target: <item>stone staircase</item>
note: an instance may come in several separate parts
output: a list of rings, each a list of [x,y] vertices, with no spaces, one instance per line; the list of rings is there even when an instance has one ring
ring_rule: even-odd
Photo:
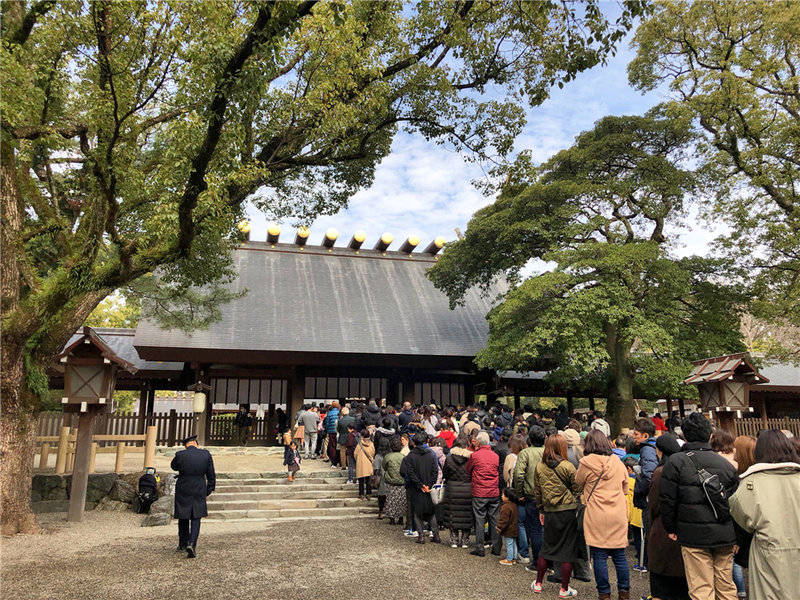
[[[314,472],[299,472],[293,483],[288,483],[285,472],[241,473],[217,473],[216,491],[207,499],[208,519],[216,521],[316,519],[369,517],[377,514],[377,501],[373,498],[363,501],[358,498],[358,486],[346,483],[345,473],[339,470]]]

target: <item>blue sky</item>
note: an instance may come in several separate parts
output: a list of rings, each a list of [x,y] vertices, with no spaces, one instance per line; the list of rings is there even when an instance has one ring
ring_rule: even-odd
[[[346,245],[355,230],[363,230],[368,234],[365,246],[372,247],[383,232],[394,234],[393,250],[411,233],[422,237],[421,248],[436,236],[444,236],[448,241],[456,238],[455,228],[465,230],[472,213],[493,201],[473,187],[472,181],[483,176],[479,165],[467,163],[457,153],[415,136],[400,132],[394,140],[391,153],[378,165],[373,186],[352,196],[348,208],[335,215],[320,217],[312,224],[310,243],[318,244],[329,227],[339,230],[339,245]],[[516,151],[530,148],[536,161],[541,162],[572,143],[576,135],[591,128],[594,122],[606,115],[641,114],[666,98],[666,90],[659,90],[643,95],[628,84],[626,68],[634,53],[625,42],[609,62],[582,73],[562,89],[554,88],[550,98],[542,105],[527,109],[527,125],[517,140]],[[676,251],[680,255],[702,253],[716,234],[692,217],[678,233],[679,241]],[[267,218],[252,207],[249,212],[252,223],[251,239],[263,241],[266,237]],[[287,222],[282,225],[281,241],[291,241],[295,234]]]

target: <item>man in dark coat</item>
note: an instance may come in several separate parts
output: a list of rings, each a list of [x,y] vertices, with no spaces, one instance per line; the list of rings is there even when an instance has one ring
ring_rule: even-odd
[[[177,551],[187,551],[187,558],[194,558],[196,554],[196,546],[200,528],[200,520],[207,515],[206,497],[214,491],[216,480],[212,456],[207,450],[198,448],[196,435],[192,435],[183,440],[185,449],[176,453],[171,463],[171,469],[178,471],[174,505],[174,518],[178,519],[179,541]]]
[[[738,488],[737,470],[727,460],[712,450],[709,444],[712,428],[711,423],[700,413],[692,413],[682,422],[682,429],[687,442],[680,451],[674,454],[665,462],[659,483],[659,496],[662,524],[669,538],[680,544],[691,597],[700,597],[701,591],[712,589],[718,600],[736,600],[737,594],[732,578],[733,553],[736,539],[732,518],[727,510],[727,500]],[[718,478],[725,492],[725,510],[716,512],[708,498],[701,482],[700,470]]]
[[[403,410],[398,416],[398,421],[399,425],[400,433],[408,433],[408,425],[413,419],[415,414],[409,402],[405,402],[403,405]]]
[[[411,440],[413,448],[401,463],[400,474],[406,480],[406,487],[410,494],[413,510],[415,524],[418,532],[417,543],[425,544],[424,522],[429,520],[433,543],[441,543],[438,525],[435,514],[434,506],[429,493],[437,481],[439,469],[435,455],[427,446],[427,434],[419,430]]]

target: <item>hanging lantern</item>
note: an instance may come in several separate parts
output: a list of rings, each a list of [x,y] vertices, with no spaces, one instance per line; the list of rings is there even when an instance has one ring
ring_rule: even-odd
[[[193,411],[196,413],[204,413],[206,406],[206,394],[198,391],[194,393],[193,398]]]

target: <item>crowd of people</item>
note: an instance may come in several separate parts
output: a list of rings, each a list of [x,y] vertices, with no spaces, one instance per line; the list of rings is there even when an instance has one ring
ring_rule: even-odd
[[[558,598],[576,597],[571,578],[595,582],[599,599],[610,599],[609,558],[616,574],[616,598],[630,599],[630,570],[648,574],[652,600],[786,600],[800,596],[800,441],[787,432],[764,429],[757,438],[731,435],[726,429],[716,429],[701,412],[685,417],[642,414],[615,438],[601,411],[571,415],[562,407],[550,411],[512,410],[503,404],[450,407],[422,406],[382,407],[375,401],[346,403],[342,400],[328,405],[307,405],[297,415],[294,428],[284,425],[285,458],[290,480],[303,459],[321,459],[348,472],[348,481],[359,486],[359,497],[377,496],[380,520],[386,518],[419,544],[442,543],[480,557],[492,554],[505,566],[521,565],[536,576],[530,587],[536,594],[545,591],[549,581],[558,584]]]

